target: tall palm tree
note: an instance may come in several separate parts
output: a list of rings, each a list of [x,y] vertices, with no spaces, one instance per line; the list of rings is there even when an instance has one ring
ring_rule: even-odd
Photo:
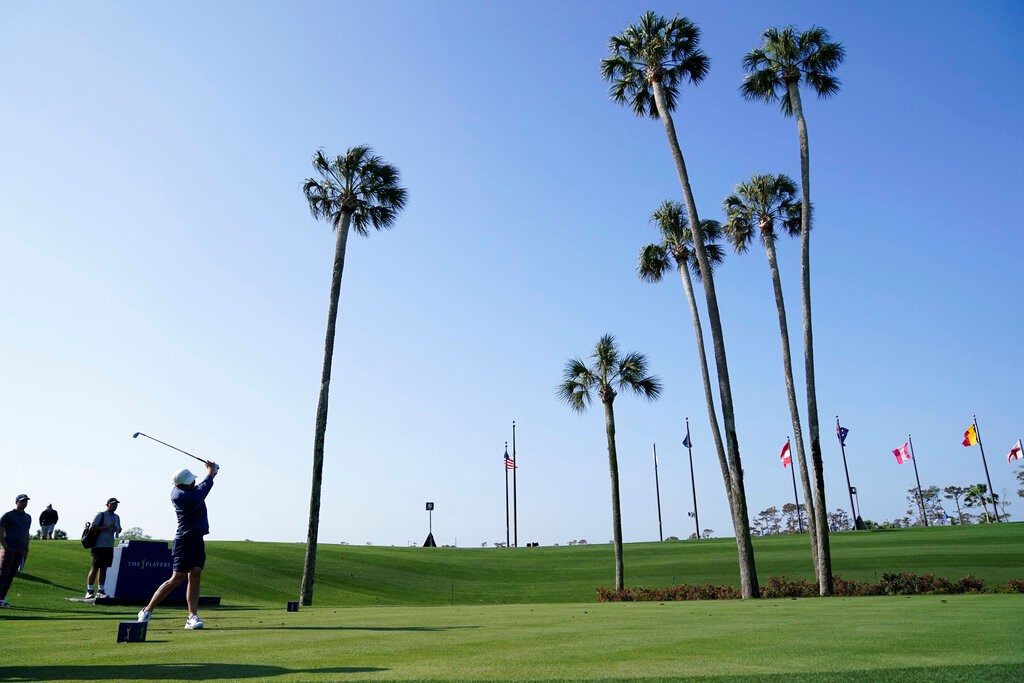
[[[796,118],[800,146],[802,207],[801,242],[801,280],[806,389],[808,408],[808,426],[815,492],[814,505],[818,536],[817,570],[821,595],[832,595],[832,580],[824,481],[815,381],[810,281],[810,233],[811,201],[808,133],[802,106],[800,84],[808,85],[821,99],[829,97],[839,92],[839,80],[832,74],[844,60],[845,51],[841,44],[832,41],[827,29],[815,27],[798,34],[793,27],[767,29],[762,35],[763,44],[746,55],[742,62],[747,74],[741,86],[741,94],[748,99],[780,103],[783,114]]]
[[[599,340],[592,355],[593,364],[589,366],[580,358],[572,358],[567,361],[563,372],[563,380],[557,389],[558,396],[576,412],[583,413],[591,402],[595,391],[604,406],[612,501],[613,540],[615,560],[615,580],[616,590],[622,590],[624,586],[622,548],[621,514],[619,494],[619,480],[615,436],[614,401],[619,392],[626,390],[652,401],[660,396],[662,386],[658,378],[648,374],[648,360],[643,354],[632,352],[621,355],[612,335],[604,335]]]
[[[315,572],[328,403],[340,289],[350,226],[358,234],[368,237],[370,228],[380,230],[392,227],[399,213],[405,207],[407,190],[399,185],[399,171],[387,163],[366,146],[357,146],[330,160],[320,149],[313,155],[312,164],[319,178],[307,178],[302,187],[313,218],[327,220],[337,233],[328,315],[322,375],[315,424],[311,497],[306,551],[299,599],[303,605],[311,605]]]
[[[731,505],[731,476],[720,430],[707,361],[701,319],[693,289],[691,274],[700,281],[700,272],[696,262],[692,246],[693,240],[682,203],[665,200],[652,214],[651,221],[658,226],[662,239],[661,244],[650,244],[642,248],[638,261],[638,274],[641,280],[652,282],[660,282],[665,273],[674,266],[679,273],[689,305],[695,333],[699,362],[704,386],[706,403],[714,441],[728,497]],[[714,268],[726,258],[724,251],[717,241],[722,235],[722,227],[717,221],[706,219],[702,221],[700,232],[709,261]]]
[[[726,221],[723,227],[737,253],[744,253],[757,236],[765,248],[776,302],[780,333],[785,385],[793,432],[793,437],[805,500],[812,500],[812,492],[805,451],[802,425],[794,383],[788,324],[775,244],[780,231],[796,237],[800,232],[802,214],[795,183],[787,175],[754,174],[749,180],[735,185],[734,192],[723,200]],[[808,512],[811,547],[816,568],[818,548],[814,509],[809,507]]]
[[[726,353],[711,264],[699,233],[701,225],[672,116],[682,83],[699,84],[709,71],[709,58],[699,49],[700,29],[685,17],[665,18],[653,12],[648,12],[621,34],[610,38],[608,45],[611,56],[601,62],[602,76],[611,83],[609,96],[617,103],[631,106],[634,114],[662,120],[682,191],[695,254],[704,287],[715,357],[730,473],[730,506],[737,543],[742,595],[746,598],[758,597],[759,593],[739,449]]]

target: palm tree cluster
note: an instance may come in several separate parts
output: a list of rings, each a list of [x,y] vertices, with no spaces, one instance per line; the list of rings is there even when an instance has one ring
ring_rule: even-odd
[[[725,343],[713,272],[726,255],[718,240],[728,239],[737,252],[744,252],[756,236],[765,248],[778,310],[786,388],[805,498],[810,523],[812,550],[822,594],[832,593],[831,570],[815,389],[810,294],[809,240],[811,216],[808,138],[801,100],[801,85],[825,98],[838,92],[839,82],[832,74],[844,58],[843,48],[818,26],[799,34],[793,27],[765,30],[762,45],[742,59],[747,74],[740,89],[744,98],[781,103],[783,113],[797,120],[801,166],[801,193],[785,175],[756,175],[738,185],[723,203],[726,223],[700,219],[673,119],[684,85],[698,86],[709,73],[710,59],[700,48],[700,29],[686,17],[666,18],[650,11],[607,42],[610,56],[601,62],[601,74],[610,84],[611,100],[630,107],[637,116],[662,120],[680,184],[683,202],[665,201],[650,217],[661,233],[661,241],[642,249],[638,269],[641,279],[657,283],[672,266],[679,272],[692,318],[709,420],[735,529],[743,598],[759,595]],[[362,145],[332,159],[319,149],[312,158],[316,177],[307,178],[302,187],[313,218],[327,221],[337,234],[329,303],[323,365],[315,422],[309,523],[300,598],[303,605],[312,605],[329,394],[341,282],[350,228],[362,236],[391,227],[406,204],[407,192],[400,184],[399,171]],[[661,394],[662,382],[648,372],[648,358],[637,352],[622,353],[611,334],[600,338],[588,363],[577,357],[567,361],[557,393],[574,411],[583,412],[597,396],[604,407],[611,486],[616,589],[623,589],[622,539],[613,401],[624,390],[654,401]],[[775,244],[780,232],[800,237],[803,330],[810,464],[806,463],[802,426],[794,384],[788,330]],[[693,288],[694,278],[702,285],[718,385],[717,404],[705,348],[701,313]]]
[[[679,272],[693,322],[710,426],[723,477],[736,537],[742,595],[748,599],[759,595],[727,356],[713,272],[725,256],[719,240],[727,238],[738,253],[744,253],[756,236],[766,250],[778,314],[787,399],[792,421],[796,451],[808,511],[811,549],[822,595],[832,594],[832,581],[814,373],[810,291],[809,237],[811,222],[809,147],[800,89],[809,88],[823,98],[839,92],[839,82],[833,74],[844,59],[843,46],[832,41],[827,31],[818,27],[799,33],[792,27],[767,29],[762,35],[763,43],[742,59],[746,75],[739,90],[746,99],[781,102],[783,114],[797,118],[801,165],[801,189],[786,175],[758,174],[739,184],[723,202],[726,223],[700,219],[673,117],[684,85],[698,86],[709,72],[710,60],[700,47],[700,29],[686,17],[667,18],[650,11],[608,41],[609,56],[601,62],[602,77],[610,83],[609,95],[614,102],[630,107],[635,115],[662,120],[680,186],[683,202],[665,201],[650,217],[661,233],[661,241],[641,249],[638,272],[641,279],[657,283],[672,266]],[[776,239],[782,233],[800,237],[803,332],[810,464],[804,448],[803,426],[794,383],[787,321],[776,250]],[[712,388],[700,312],[693,289],[693,278],[702,284],[718,383],[717,401]]]

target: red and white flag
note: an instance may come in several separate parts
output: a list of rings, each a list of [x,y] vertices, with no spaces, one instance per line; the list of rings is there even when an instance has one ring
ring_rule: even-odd
[[[788,440],[780,454],[780,459],[784,468],[788,466],[792,463],[792,459],[790,451],[790,444]]]
[[[1019,438],[1018,440],[1011,450],[1008,456],[1008,463],[1011,463],[1015,460],[1019,460],[1024,459],[1024,447],[1022,447],[1022,442]]]
[[[902,464],[906,461],[912,459],[909,449],[909,442],[906,442],[902,448],[897,448],[892,451],[896,459],[898,464]]]

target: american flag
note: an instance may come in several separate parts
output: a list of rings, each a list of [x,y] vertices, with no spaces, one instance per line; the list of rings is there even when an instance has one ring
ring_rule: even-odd
[[[507,452],[504,455],[505,466],[506,470],[515,470],[515,461],[509,456]]]

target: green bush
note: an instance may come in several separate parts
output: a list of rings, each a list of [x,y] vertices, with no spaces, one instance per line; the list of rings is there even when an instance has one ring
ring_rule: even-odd
[[[833,595],[842,597],[888,595],[951,594],[994,592],[1024,592],[1024,579],[1011,579],[1006,586],[995,586],[988,591],[982,579],[969,575],[954,582],[931,574],[918,575],[907,572],[897,573],[884,573],[881,582],[860,582],[844,579],[840,576],[833,576]],[[737,599],[743,596],[738,589],[726,584],[697,586],[686,584],[667,588],[636,587],[617,591],[602,586],[596,589],[598,602],[665,601]],[[769,577],[768,583],[760,588],[762,598],[784,598],[815,597],[819,595],[818,583],[802,579],[792,580],[783,575]]]

